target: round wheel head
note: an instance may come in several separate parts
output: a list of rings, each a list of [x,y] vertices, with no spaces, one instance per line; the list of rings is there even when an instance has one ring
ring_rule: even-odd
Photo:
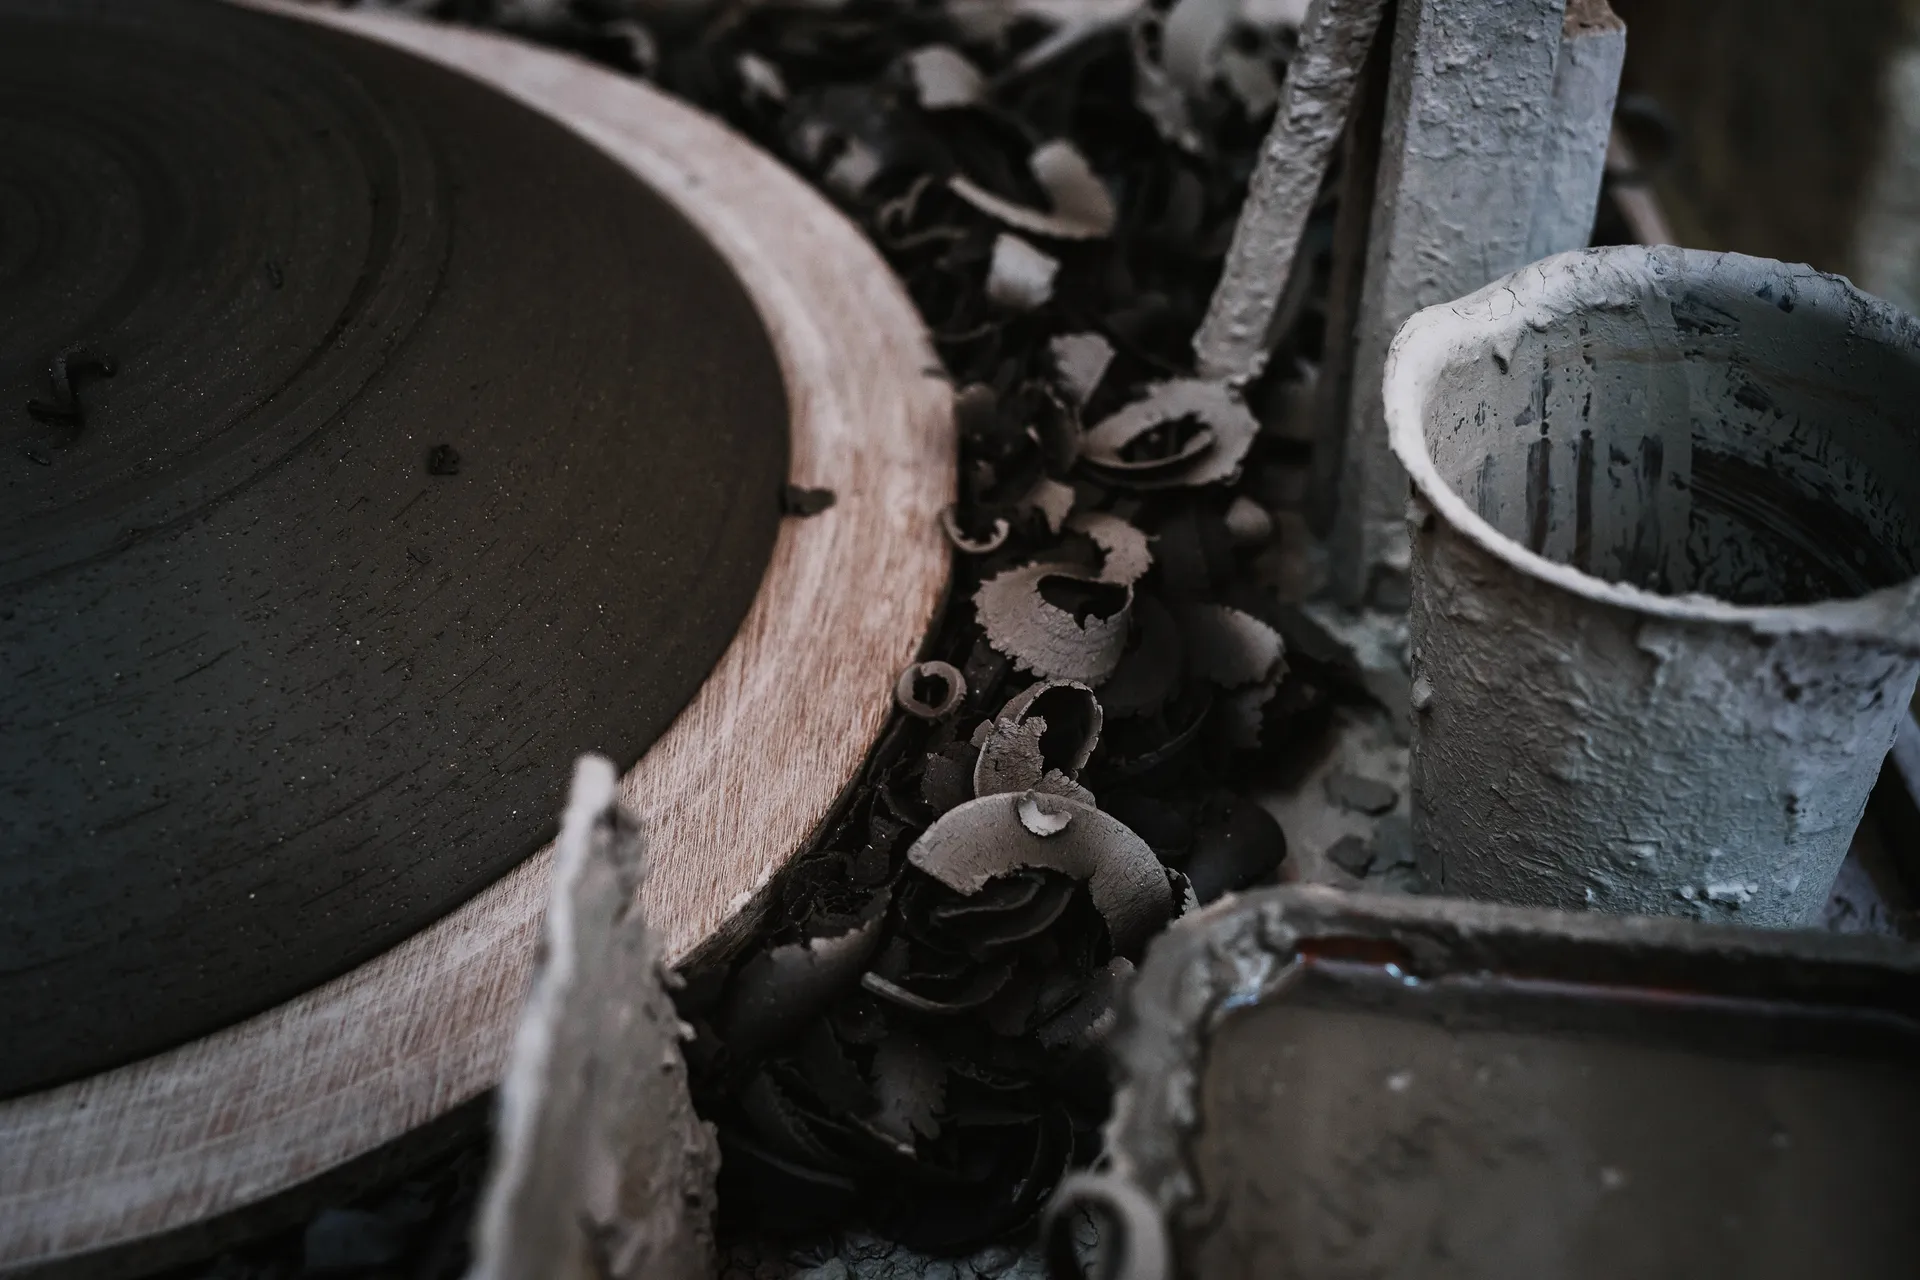
[[[731,640],[766,570],[786,471],[788,410],[779,364],[752,303],[720,256],[662,198],[563,125],[461,75],[376,43],[229,6],[137,0],[0,0],[0,786],[0,1097],[146,1056],[245,1017],[341,974],[449,912],[550,839],[570,760],[590,748],[630,765],[671,722]]]

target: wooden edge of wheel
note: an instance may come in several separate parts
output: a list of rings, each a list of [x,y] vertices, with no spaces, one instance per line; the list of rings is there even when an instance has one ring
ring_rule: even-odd
[[[792,482],[833,489],[838,502],[813,518],[783,520],[761,588],[733,641],[689,705],[623,781],[623,796],[649,825],[650,874],[641,895],[675,962],[744,927],[768,884],[826,818],[886,721],[896,672],[914,659],[945,588],[949,557],[935,517],[954,489],[952,402],[923,326],[903,289],[859,231],[793,174],[714,120],[642,84],[568,57],[487,34],[387,17],[249,0],[257,7],[366,36],[468,74],[567,124],[638,175],[695,224],[739,274],[774,342],[790,402]],[[346,975],[256,1017],[160,1055],[73,1083],[0,1103],[0,1268],[29,1268],[155,1235],[240,1209],[377,1149],[492,1087],[503,1070],[545,908],[551,848],[543,850],[449,916]]]

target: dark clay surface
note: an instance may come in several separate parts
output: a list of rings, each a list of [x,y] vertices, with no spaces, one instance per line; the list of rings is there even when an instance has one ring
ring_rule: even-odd
[[[732,636],[759,584],[778,519],[788,416],[776,360],[750,303],[716,255],[669,207],[565,129],[450,73],[346,37],[212,4],[0,0],[0,1028],[0,1096],[33,1089],[149,1054],[259,1011],[349,969],[445,914],[549,839],[574,753],[594,748],[630,765],[683,706]],[[79,347],[108,360],[111,377],[70,358],[71,398],[52,376],[53,358]]]
[[[1920,1179],[1920,1068],[1911,1023],[1833,1015],[1815,1017],[1750,1002],[1581,998],[1569,987],[1466,983],[1464,991],[1408,988],[1373,969],[1365,981],[1334,982],[1313,973],[1297,994],[1232,1016],[1215,1034],[1202,1079],[1202,1127],[1192,1148],[1209,1226],[1189,1243],[1189,1274],[1213,1277],[1692,1277],[1911,1276],[1920,1253],[1920,1222],[1911,1211],[1911,1190]]]

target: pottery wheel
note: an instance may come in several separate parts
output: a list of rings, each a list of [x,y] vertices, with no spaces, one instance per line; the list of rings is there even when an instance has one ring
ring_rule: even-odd
[[[549,840],[573,755],[593,748],[631,765],[694,694],[754,598],[777,527],[788,443],[781,371],[752,304],[716,253],[668,204],[563,126],[456,74],[374,43],[224,6],[137,0],[0,0],[0,818],[0,1097],[144,1057],[250,1015],[345,972],[452,910]]]

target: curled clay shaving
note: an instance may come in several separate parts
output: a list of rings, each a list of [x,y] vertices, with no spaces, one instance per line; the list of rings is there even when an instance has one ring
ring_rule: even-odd
[[[996,238],[992,248],[985,293],[991,301],[1013,310],[1033,310],[1045,305],[1052,298],[1054,282],[1060,267],[1059,261],[1016,235],[1001,232]]]
[[[1125,650],[1132,600],[1131,586],[1089,579],[1066,567],[1041,563],[1011,568],[984,582],[973,596],[979,619],[993,648],[1011,657],[1020,668],[1045,678],[1076,680],[1095,686],[1114,670]]]
[[[1050,385],[1042,384],[1038,388],[1042,394],[1035,418],[1028,427],[1028,437],[1039,444],[1041,458],[1046,468],[1043,474],[1066,475],[1078,461],[1082,431],[1077,410],[1063,399],[1061,393]]]
[[[1087,536],[1101,551],[1104,559],[1098,577],[1090,579],[1070,567],[1039,564],[1008,570],[983,584],[974,597],[981,622],[994,648],[1013,657],[1022,668],[1049,679],[1097,683],[1116,668],[1125,649],[1132,601],[1131,587],[1153,564],[1146,535],[1128,521],[1109,513],[1086,513],[1066,520],[1065,528]],[[1049,598],[1049,583],[1057,595],[1070,597],[1069,606]]]
[[[765,1071],[758,1072],[741,1092],[739,1102],[742,1113],[761,1138],[778,1153],[813,1165],[838,1171],[844,1165],[813,1132],[804,1113]]]
[[[1177,756],[1195,740],[1208,722],[1208,717],[1216,702],[1213,691],[1202,687],[1203,697],[1193,706],[1183,710],[1180,700],[1174,703],[1170,721],[1185,715],[1185,723],[1168,738],[1162,740],[1158,746],[1132,757],[1108,762],[1104,771],[1115,778],[1136,777]]]
[[[1101,581],[1129,586],[1138,581],[1151,568],[1153,561],[1146,534],[1128,521],[1110,513],[1097,512],[1077,515],[1066,523],[1067,530],[1088,536],[1101,550],[1104,557],[1099,577]]]
[[[1230,28],[1242,7],[1238,0],[1176,0],[1164,19],[1161,46],[1161,61],[1168,75],[1189,98],[1202,95],[1220,71],[1220,55]]]
[[[1077,496],[1071,486],[1043,475],[1019,502],[1019,509],[1023,512],[1034,511],[1041,515],[1049,532],[1057,534],[1072,511]]]
[[[973,777],[976,796],[1038,789],[1078,797],[1081,790],[1070,781],[1084,768],[1098,743],[1103,721],[1100,704],[1090,688],[1078,682],[1053,680],[1038,682],[1006,703],[998,714],[975,734],[980,753]]]
[[[1229,46],[1221,51],[1218,56],[1221,78],[1241,104],[1249,118],[1256,118],[1269,112],[1278,102],[1281,91],[1281,80],[1275,74],[1267,58]]]
[[[1204,811],[1183,869],[1199,902],[1209,903],[1226,893],[1242,889],[1270,878],[1287,856],[1287,841],[1279,824],[1259,803],[1235,796],[1223,803],[1210,803]]]
[[[961,175],[949,179],[950,189],[968,204],[1014,228],[1035,235],[1060,239],[1098,239],[1110,235],[1118,218],[1112,196],[1073,143],[1056,139],[1037,148],[1028,161],[1032,175],[1049,200],[1050,211],[1043,213],[993,194]]]
[[[859,198],[885,168],[885,160],[880,153],[857,138],[849,138],[842,149],[824,173],[823,180],[828,186],[850,198]]]
[[[1083,407],[1098,388],[1115,354],[1111,343],[1099,333],[1076,333],[1056,336],[1049,344],[1049,355],[1056,385],[1074,408]]]
[[[998,430],[998,397],[992,387],[983,383],[973,382],[959,389],[955,394],[953,409],[955,424],[963,438],[972,439],[991,438]]]
[[[659,45],[652,32],[641,22],[631,19],[619,19],[602,24],[599,30],[602,37],[619,43],[639,74],[650,79],[655,75],[659,61]]]
[[[1106,478],[1137,489],[1211,484],[1234,480],[1260,425],[1234,393],[1223,384],[1197,379],[1182,379],[1155,384],[1141,397],[1088,430],[1082,442],[1082,457]],[[1190,421],[1196,427],[1172,449],[1150,457],[1127,457],[1128,448],[1157,430],[1169,432]]]
[[[977,736],[980,749],[973,776],[974,795],[1025,791],[1037,785],[1046,773],[1040,743],[1048,728],[1047,720],[1036,716],[1018,720],[997,720],[983,723]]]
[[[1060,768],[1045,766],[1041,742],[1049,729],[1045,717],[1035,716],[1016,724],[983,723],[976,735],[982,748],[977,759],[973,779],[973,795],[983,795],[1031,790],[1069,797],[1085,803],[1095,803],[1095,795]]]
[[[877,946],[890,895],[883,888],[852,927],[842,933],[774,947],[748,960],[733,979],[729,999],[717,1023],[720,1037],[744,1059],[788,1040],[804,1028],[835,995],[853,985]]]
[[[977,893],[991,879],[1025,867],[1050,868],[1087,883],[1093,903],[1104,919],[1115,949],[1131,953],[1172,916],[1176,904],[1164,869],[1150,848],[1124,824],[1098,809],[1064,797],[1046,796],[1043,803],[1070,816],[1070,823],[1053,835],[1035,836],[1020,819],[1021,795],[999,795],[978,798],[943,815],[910,847],[909,863],[961,895]]]
[[[980,539],[970,538],[958,523],[956,508],[950,505],[942,509],[940,517],[942,528],[951,543],[963,553],[975,555],[989,554],[1004,544],[1010,533],[1009,523],[1004,519],[996,519],[991,533]]]
[[[997,715],[997,719],[1022,719],[1032,715],[1051,715],[1058,730],[1047,742],[1049,764],[1073,772],[1085,767],[1098,743],[1102,725],[1102,715],[1097,697],[1085,686],[1071,681],[1049,680],[1036,683],[1009,699]]]
[[[932,721],[943,719],[957,709],[966,696],[967,688],[964,675],[949,663],[937,660],[914,664],[903,671],[895,686],[895,700],[907,713],[921,719]],[[922,696],[920,690],[922,682],[937,682],[942,689],[938,698],[930,701]]]
[[[1000,992],[1011,976],[1011,965],[1002,965],[980,969],[957,995],[943,999],[926,996],[871,970],[862,975],[861,984],[866,991],[886,1001],[922,1014],[937,1016],[955,1015],[984,1005]]]
[[[1229,690],[1252,684],[1270,684],[1284,674],[1284,642],[1277,631],[1249,614],[1227,605],[1195,604],[1180,608],[1178,618],[1186,643],[1191,673]]]
[[[939,1131],[939,1116],[945,1102],[946,1070],[937,1055],[916,1041],[897,1034],[887,1038],[876,1049],[873,1062],[873,1090],[877,1105],[870,1119],[875,1127],[896,1141],[910,1148],[918,1137],[934,1137]]]
[[[1250,548],[1265,545],[1272,537],[1274,523],[1271,514],[1257,502],[1243,494],[1234,498],[1224,515],[1224,523],[1229,535],[1237,547]]]
[[[965,918],[966,945],[982,953],[1031,940],[1051,926],[1065,911],[1071,901],[1074,885],[1060,876],[1040,880],[1042,873],[1029,871],[1012,882],[1035,882],[1036,888],[1032,896],[1020,903],[987,914]],[[981,896],[1010,881],[1003,879],[991,883]]]
[[[821,175],[822,182],[849,198],[859,197],[874,179],[888,167],[888,155],[881,149],[892,145],[883,135],[870,127],[870,120],[854,118],[849,129],[845,111],[833,111],[835,119],[794,110],[788,118],[800,117],[787,134],[788,144],[793,153],[808,166],[827,165]]]
[[[1206,148],[1194,124],[1187,97],[1154,55],[1161,21],[1159,14],[1143,10],[1130,23],[1130,48],[1133,64],[1133,88],[1135,105],[1151,122],[1164,140],[1198,156]]]
[[[969,107],[979,104],[986,98],[986,82],[980,71],[962,54],[949,45],[929,45],[907,54],[906,65],[920,106],[926,110],[935,111]]]
[[[788,90],[779,68],[765,59],[751,53],[742,53],[737,57],[736,66],[747,99],[761,98],[774,103],[785,103],[788,97]]]
[[[1142,595],[1135,601],[1136,639],[1100,691],[1104,707],[1117,717],[1156,713],[1177,691],[1185,658],[1185,647],[1174,619],[1163,604],[1152,595]]]
[[[972,778],[978,752],[970,743],[960,742],[948,744],[927,757],[923,769],[921,788],[922,800],[938,814],[973,798]]]

